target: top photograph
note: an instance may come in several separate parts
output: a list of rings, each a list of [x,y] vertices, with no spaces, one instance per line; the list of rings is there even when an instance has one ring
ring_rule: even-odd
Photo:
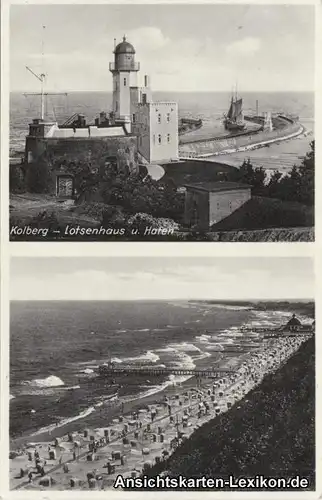
[[[80,4],[17,4],[10,7],[9,35],[10,49],[8,62],[10,103],[9,197],[10,241],[91,241],[314,242],[314,186],[315,152],[314,117],[315,85],[315,5],[193,4],[100,5]]]

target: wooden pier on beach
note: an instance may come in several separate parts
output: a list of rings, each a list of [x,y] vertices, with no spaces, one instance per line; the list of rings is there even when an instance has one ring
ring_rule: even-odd
[[[232,370],[204,369],[181,369],[144,367],[116,367],[107,365],[99,367],[99,374],[102,376],[131,375],[153,376],[168,375],[184,375],[202,377],[211,377],[216,378],[221,377],[225,375],[230,375],[235,372]]]

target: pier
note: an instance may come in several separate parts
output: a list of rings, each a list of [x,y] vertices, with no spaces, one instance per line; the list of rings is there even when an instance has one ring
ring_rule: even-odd
[[[162,368],[140,367],[121,367],[107,366],[108,365],[99,367],[99,374],[102,376],[129,375],[155,376],[166,375],[184,375],[202,377],[211,377],[216,378],[221,377],[225,375],[230,375],[235,372],[231,370],[224,370],[208,369],[204,370],[192,369],[180,369]]]

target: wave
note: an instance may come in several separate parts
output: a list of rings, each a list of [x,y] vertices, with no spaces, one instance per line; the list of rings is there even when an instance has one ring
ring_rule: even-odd
[[[31,381],[26,381],[22,382],[22,385],[29,385],[35,387],[41,388],[60,387],[65,385],[63,381],[59,377],[52,375],[49,376],[43,379],[35,379]]]
[[[174,343],[169,345],[169,348],[171,348],[176,351],[183,352],[196,352],[200,353],[202,352],[201,349],[194,345],[194,344],[186,342],[181,342],[183,343]]]
[[[11,395],[9,396],[9,400],[15,399],[15,396]]]
[[[82,373],[86,374],[90,374],[94,373],[94,370],[91,368],[87,368],[83,370]]]
[[[135,362],[146,363],[156,363],[160,358],[155,352],[151,351],[147,351],[145,354],[133,357],[128,357],[120,358],[114,357],[111,361],[115,363],[131,363]]]
[[[44,432],[50,432],[58,428],[85,417],[86,417],[95,411],[95,407],[93,406],[92,406],[81,412],[77,415],[73,417],[65,418],[58,422],[57,423],[46,426],[39,429],[30,435],[31,436],[35,436],[40,434]]]

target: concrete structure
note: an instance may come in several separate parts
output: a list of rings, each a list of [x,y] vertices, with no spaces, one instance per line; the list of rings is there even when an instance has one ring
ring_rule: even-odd
[[[138,171],[137,156],[137,138],[133,135],[126,135],[123,127],[113,127],[105,128],[90,127],[79,129],[68,128],[64,129],[58,128],[57,124],[38,120],[34,120],[30,127],[30,132],[26,139],[25,157],[26,157],[25,179],[27,190],[32,186],[33,173],[40,165],[44,172],[46,179],[47,192],[54,194],[60,198],[72,198],[77,194],[75,182],[75,176],[78,166],[88,167],[91,171],[103,179],[105,171],[112,166],[120,172],[132,173]]]
[[[145,103],[138,103],[136,110],[133,116],[132,132],[138,137],[138,152],[150,163],[161,163],[178,160],[178,107],[176,102],[147,102]]]
[[[185,199],[185,224],[198,230],[209,230],[212,226],[228,216],[248,201],[251,197],[251,186],[246,184],[227,182],[215,182],[213,183],[205,183],[185,185],[186,190]]]
[[[107,127],[87,126],[80,128],[73,127],[67,128],[60,128],[56,122],[52,122],[39,119],[34,119],[32,123],[29,126],[29,133],[26,138],[25,151],[25,159],[28,164],[39,160],[46,148],[46,144],[58,144],[58,140],[75,140],[75,145],[79,140],[104,139],[125,137],[128,135],[123,125]],[[72,142],[68,142],[73,152]]]

